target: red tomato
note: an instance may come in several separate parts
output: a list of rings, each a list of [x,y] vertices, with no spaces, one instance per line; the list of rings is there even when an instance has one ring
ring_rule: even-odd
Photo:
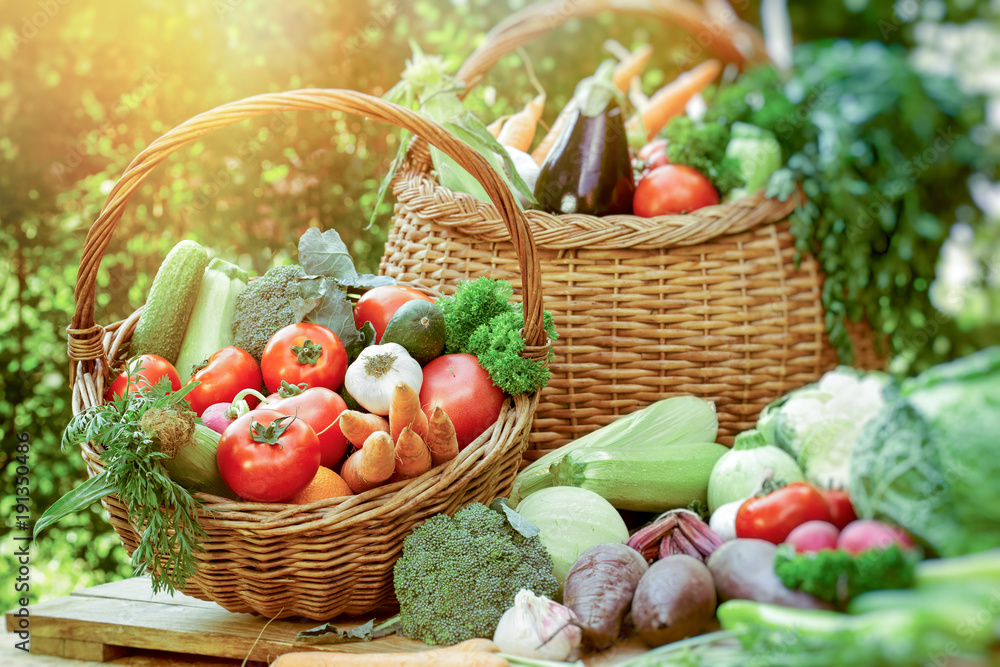
[[[670,163],[666,150],[667,144],[667,140],[663,138],[656,138],[645,145],[638,153],[638,157],[642,162],[644,175],[656,168]]]
[[[750,498],[744,502],[738,510],[735,525],[737,537],[762,539],[777,544],[783,543],[793,529],[807,521],[816,520],[829,522],[831,517],[826,501],[821,493],[810,485],[800,482],[794,482],[763,496]]]
[[[217,465],[224,482],[242,499],[257,502],[280,502],[290,499],[311,481],[318,471],[320,459],[320,444],[315,432],[304,420],[289,416],[274,410],[261,409],[250,411],[232,423],[220,437],[217,452]]]
[[[313,387],[284,398],[280,393],[269,395],[267,407],[287,415],[297,416],[311,426],[319,439],[321,453],[321,466],[332,468],[341,460],[347,448],[347,441],[338,422],[333,423],[347,407],[342,397],[336,392],[325,387]]]
[[[695,169],[684,165],[665,164],[652,170],[640,180],[635,192],[633,203],[633,212],[640,217],[652,217],[660,215],[687,213],[706,206],[718,204],[720,200],[718,192],[708,179]]]
[[[310,323],[298,323],[286,326],[274,334],[268,342],[262,355],[261,368],[265,385],[273,391],[278,391],[283,380],[293,384],[305,383],[312,387],[325,387],[335,391],[342,385],[348,364],[347,352],[339,337],[331,330],[321,325]]]
[[[832,524],[841,530],[847,525],[857,519],[856,514],[848,494],[846,491],[834,489],[820,491],[826,500],[829,507]]]
[[[423,380],[419,396],[422,408],[429,417],[434,407],[440,406],[454,424],[460,450],[467,446],[498,419],[505,397],[504,393],[492,383],[488,373],[480,366],[476,357],[468,354],[452,354],[440,356],[428,363],[423,369]]]
[[[410,287],[397,285],[384,285],[372,289],[364,293],[359,299],[354,309],[354,318],[357,328],[361,329],[366,321],[371,321],[376,333],[375,342],[379,342],[389,321],[401,305],[409,301],[417,299],[422,299],[432,303],[432,299],[418,290]]]
[[[185,398],[197,414],[201,415],[207,407],[215,403],[231,402],[239,392],[245,389],[259,390],[262,385],[261,371],[255,359],[247,352],[234,346],[229,346],[217,351],[208,358],[205,365],[192,376],[191,380],[201,383],[190,391]],[[254,396],[246,396],[248,406],[253,407],[259,402]]]
[[[180,389],[181,385],[178,373],[172,364],[161,356],[150,354],[144,354],[132,358],[127,362],[126,366],[110,385],[105,394],[105,401],[120,397],[124,392],[135,393],[142,389],[154,386],[164,375],[168,378],[174,391]]]

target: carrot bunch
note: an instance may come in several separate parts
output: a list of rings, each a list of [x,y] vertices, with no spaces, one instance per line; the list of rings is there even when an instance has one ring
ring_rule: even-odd
[[[355,493],[360,493],[377,487],[387,482],[411,479],[424,474],[434,467],[455,458],[458,453],[458,442],[454,427],[449,417],[438,407],[433,410],[429,419],[421,409],[418,394],[410,385],[400,381],[394,389],[390,404],[389,419],[376,415],[349,410],[342,413],[340,420],[341,428],[345,436],[357,449],[344,463],[341,475]]]

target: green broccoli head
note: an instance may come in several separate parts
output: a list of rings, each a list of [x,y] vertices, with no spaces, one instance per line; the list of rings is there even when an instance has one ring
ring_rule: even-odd
[[[433,644],[451,645],[475,637],[492,637],[501,616],[512,605],[518,590],[526,589],[551,598],[558,592],[558,584],[552,572],[552,561],[537,536],[526,538],[512,528],[504,516],[480,503],[472,503],[450,517],[444,514],[434,515],[405,538],[402,554],[394,568],[395,593],[400,605],[400,618],[403,635]]]
[[[298,279],[305,274],[299,265],[284,265],[271,268],[261,277],[250,282],[237,298],[233,321],[234,345],[248,352],[259,362],[268,341],[281,328],[299,321],[295,311],[295,303],[300,297]]]

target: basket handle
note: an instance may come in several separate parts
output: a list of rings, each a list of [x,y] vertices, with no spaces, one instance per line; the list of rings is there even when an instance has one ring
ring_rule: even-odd
[[[670,21],[693,36],[697,48],[707,48],[724,61],[741,67],[748,63],[767,60],[763,38],[755,28],[741,20],[726,0],[705,0],[704,6],[690,0],[553,0],[530,5],[508,17],[487,33],[485,40],[465,61],[455,76],[466,83],[465,93],[474,88],[500,59],[533,40],[552,31],[571,19],[593,17],[605,11],[645,17],[655,20]],[[730,26],[735,27],[736,37],[731,33]]]
[[[75,287],[75,312],[68,330],[68,343],[72,384],[78,361],[88,367],[104,355],[103,342],[104,328],[95,324],[94,315],[96,281],[99,266],[111,238],[129,200],[151,171],[177,149],[213,131],[250,118],[283,111],[304,110],[333,110],[347,112],[399,126],[426,140],[455,160],[481,183],[502,217],[518,255],[521,273],[524,304],[526,355],[545,359],[549,342],[544,330],[539,263],[534,240],[527,222],[508,188],[480,154],[436,123],[413,111],[383,99],[355,91],[336,89],[303,89],[279,93],[258,95],[222,105],[197,115],[177,126],[153,142],[134,159],[109,194],[103,209],[86,237]]]

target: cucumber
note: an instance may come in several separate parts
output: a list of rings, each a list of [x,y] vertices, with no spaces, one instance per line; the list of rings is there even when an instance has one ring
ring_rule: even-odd
[[[174,364],[177,360],[191,314],[197,299],[204,272],[209,262],[208,251],[195,241],[185,240],[178,243],[167,255],[155,276],[142,313],[133,334],[130,350],[132,355],[145,354],[155,354]]]
[[[612,452],[590,449],[571,451],[553,467],[555,485],[573,486],[593,491],[607,500],[617,509],[657,512],[686,507],[696,500],[707,502],[708,481],[715,463],[729,450],[725,446],[714,443],[688,443],[617,449]]]
[[[446,337],[446,328],[443,314],[435,304],[421,299],[414,299],[403,304],[394,314],[386,326],[380,343],[398,343],[422,366],[439,356],[444,349]]]

